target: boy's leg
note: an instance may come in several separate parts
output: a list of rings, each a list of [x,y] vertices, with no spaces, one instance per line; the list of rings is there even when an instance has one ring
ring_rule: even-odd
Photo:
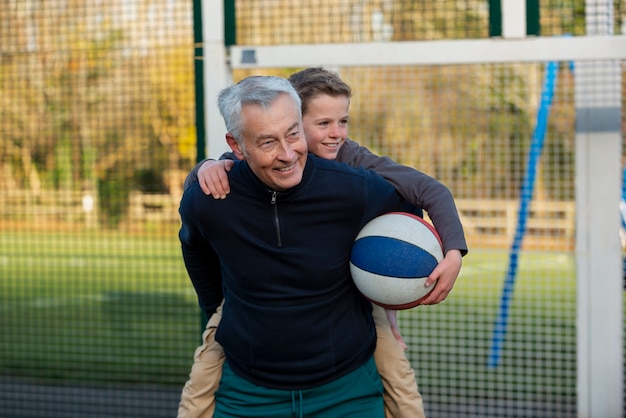
[[[215,333],[222,316],[222,304],[208,321],[207,326],[203,334],[203,344],[197,348],[189,378],[182,391],[177,418],[209,418],[213,416],[215,405],[215,392],[218,388],[225,357],[222,347],[215,340]]]
[[[373,317],[375,322],[377,334],[377,347],[374,355],[377,367],[383,383],[385,411],[386,418],[424,418],[425,416],[422,397],[418,389],[414,373],[401,345],[393,335],[383,307],[373,304]]]

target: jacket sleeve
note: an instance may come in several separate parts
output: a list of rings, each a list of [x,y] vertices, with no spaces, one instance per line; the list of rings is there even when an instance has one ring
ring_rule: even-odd
[[[442,240],[444,248],[444,253],[452,249],[460,250],[464,256],[468,251],[463,229],[452,194],[445,185],[424,173],[410,167],[399,164],[388,157],[383,157],[375,155],[366,148],[348,138],[338,153],[337,160],[354,167],[359,167],[374,171],[390,182],[403,197],[411,203],[426,210]]]
[[[209,158],[203,160],[196,164],[186,178],[184,182],[183,190],[186,190],[189,186],[198,181],[198,172],[200,168],[204,162],[213,160]],[[227,159],[234,160],[238,160],[234,153],[228,152],[223,154],[220,158],[220,160]]]
[[[182,224],[179,232],[179,236],[184,263],[197,295],[200,308],[204,310],[208,316],[215,312],[223,298],[221,270],[219,259],[212,247],[200,231],[198,221],[201,217],[196,209],[196,201],[193,196],[203,192],[197,186],[191,188],[184,193],[179,210],[181,217]]]

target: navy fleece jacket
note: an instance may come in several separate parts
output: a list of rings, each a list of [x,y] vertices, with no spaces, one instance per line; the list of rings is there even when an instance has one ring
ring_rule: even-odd
[[[216,335],[234,372],[252,382],[265,387],[289,390],[303,389],[325,384],[357,369],[374,353],[376,335],[371,313],[371,304],[360,295],[350,276],[349,259],[352,243],[362,226],[374,217],[390,211],[413,211],[413,206],[407,204],[390,184],[375,173],[309,155],[301,184],[284,192],[273,192],[255,176],[245,161],[237,162],[228,174],[232,191],[225,200],[218,200],[204,194],[196,182],[185,191],[180,206],[182,225],[179,235],[185,264],[198,296],[200,307],[211,315],[224,297],[223,316]]]

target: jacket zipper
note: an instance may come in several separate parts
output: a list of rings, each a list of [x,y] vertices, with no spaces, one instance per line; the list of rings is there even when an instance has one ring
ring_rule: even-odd
[[[277,237],[277,243],[278,247],[282,247],[282,244],[280,226],[278,213],[277,200],[277,192],[273,190],[271,200],[271,205],[273,206],[274,210],[274,221],[276,229]]]

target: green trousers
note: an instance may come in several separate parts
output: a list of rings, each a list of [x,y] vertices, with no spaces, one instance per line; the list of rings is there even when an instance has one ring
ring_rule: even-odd
[[[332,382],[315,388],[300,390],[282,390],[270,389],[253,384],[233,373],[227,362],[224,364],[222,376],[216,396],[216,406],[214,418],[237,417],[266,418],[384,418],[383,400],[382,396],[383,388],[373,357],[367,363],[351,373]]]

